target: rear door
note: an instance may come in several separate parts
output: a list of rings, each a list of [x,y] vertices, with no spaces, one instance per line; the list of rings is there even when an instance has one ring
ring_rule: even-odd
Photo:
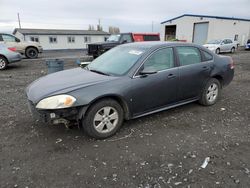
[[[180,76],[178,92],[179,100],[184,100],[198,97],[205,83],[209,77],[213,65],[213,61],[211,59],[207,61],[203,62],[202,61],[202,56],[201,52],[198,48],[190,46],[179,46],[181,47],[176,47],[176,51],[180,67],[179,68],[179,76]]]

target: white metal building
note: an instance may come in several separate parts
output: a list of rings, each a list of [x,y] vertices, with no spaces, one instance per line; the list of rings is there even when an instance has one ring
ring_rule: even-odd
[[[176,39],[194,43],[199,44],[203,44],[210,40],[217,39],[222,39],[226,38],[231,39],[238,42],[240,45],[244,45],[249,38],[250,40],[250,19],[235,18],[214,16],[213,16],[185,14],[178,17],[165,21],[161,23],[161,40],[171,40]]]
[[[97,42],[103,42],[109,35],[109,33],[102,31],[77,30],[67,30],[45,29],[20,29],[16,28],[13,33],[16,37],[22,40],[27,41],[35,41],[40,43],[44,50],[51,50],[72,49],[85,49],[87,44]]]

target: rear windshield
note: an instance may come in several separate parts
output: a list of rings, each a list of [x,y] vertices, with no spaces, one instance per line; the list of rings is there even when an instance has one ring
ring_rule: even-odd
[[[143,36],[144,40],[145,41],[159,41],[160,39],[158,35],[145,35]]]

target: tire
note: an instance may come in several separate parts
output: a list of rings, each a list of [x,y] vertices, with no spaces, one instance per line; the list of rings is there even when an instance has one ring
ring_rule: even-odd
[[[235,47],[232,47],[231,49],[231,53],[235,53]]]
[[[124,115],[123,110],[119,103],[114,100],[110,99],[104,99],[92,105],[87,112],[85,117],[82,120],[82,125],[84,130],[88,135],[97,139],[102,139],[107,138],[115,134],[122,124],[123,122]]]
[[[8,65],[8,61],[5,57],[1,56],[0,57],[0,70],[2,70],[6,69]]]
[[[211,80],[210,78],[203,89],[202,89],[199,101],[199,103],[205,106],[207,106],[214,105],[218,100],[220,96],[221,90],[221,86],[220,82],[216,79],[215,78],[211,78]]]
[[[38,50],[34,47],[28,47],[25,52],[25,56],[28,58],[33,59],[38,57]]]
[[[218,47],[215,51],[216,54],[219,54],[220,53],[220,49]]]

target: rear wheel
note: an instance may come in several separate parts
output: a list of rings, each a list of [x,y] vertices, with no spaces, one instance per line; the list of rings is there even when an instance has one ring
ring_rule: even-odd
[[[25,56],[28,58],[33,58],[31,59],[36,58],[38,57],[38,50],[34,47],[31,47],[27,48],[25,52]]]
[[[208,106],[212,105],[216,103],[220,95],[221,90],[221,86],[220,82],[216,79],[215,78],[211,78],[206,84],[201,93],[200,100],[199,98],[199,103],[203,105]]]
[[[103,139],[111,136],[115,134],[122,124],[123,120],[123,110],[119,103],[114,100],[110,99],[104,99],[92,105],[85,116],[82,121],[83,125],[83,129],[86,131],[89,136],[99,139]]]
[[[231,53],[234,53],[235,51],[235,47],[232,47],[231,49]]]
[[[215,52],[217,54],[221,53],[220,52],[220,49],[218,47]]]
[[[8,64],[8,62],[6,58],[2,56],[0,56],[0,70],[2,70],[6,69],[6,68]]]

